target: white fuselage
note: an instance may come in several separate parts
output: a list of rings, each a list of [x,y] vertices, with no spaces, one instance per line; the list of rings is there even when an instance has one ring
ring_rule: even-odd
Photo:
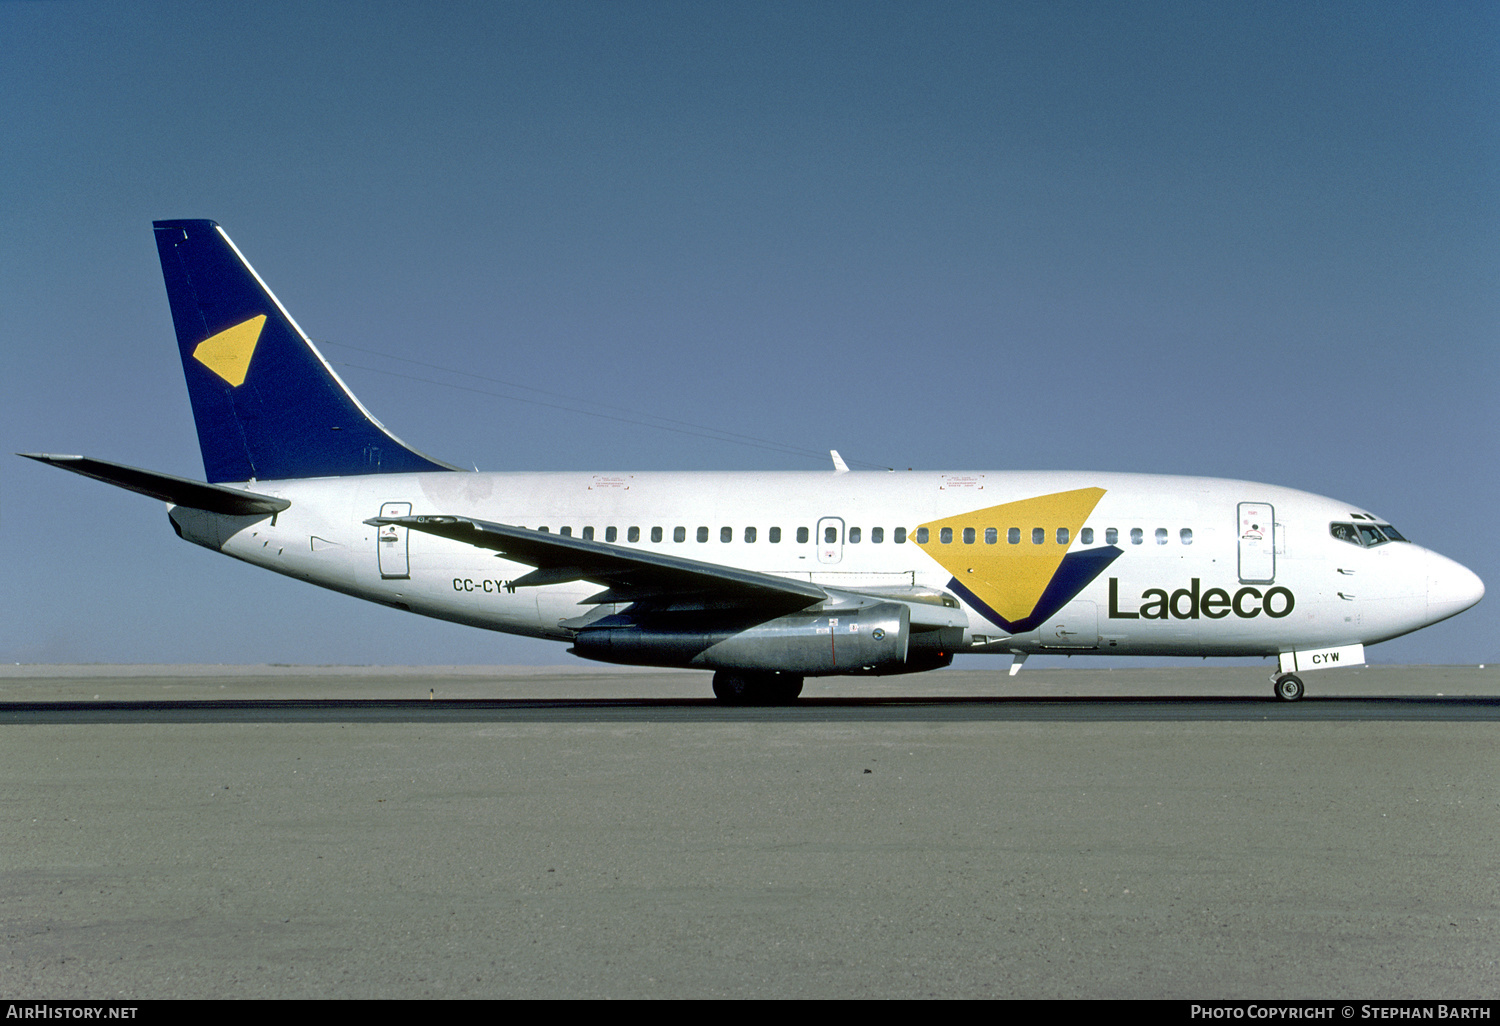
[[[514,634],[567,641],[600,585],[584,581],[516,589],[509,584],[532,569],[473,546],[400,528],[366,525],[374,517],[409,515],[465,516],[792,578],[838,589],[925,587],[961,595],[966,651],[1251,656],[1379,642],[1452,616],[1478,601],[1484,590],[1477,577],[1454,561],[1406,541],[1364,546],[1334,537],[1330,524],[1377,520],[1357,507],[1296,490],[1232,480],[1102,473],[1009,471],[964,473],[435,473],[249,482],[247,489],[292,501],[276,516],[230,517],[174,506],[171,517],[185,538],[248,562],[355,596],[438,618]],[[1119,554],[1047,621],[1015,633],[963,587],[973,574],[999,595],[1018,560],[1055,545],[1057,557],[1112,546]],[[1059,527],[1027,502],[1078,490],[1103,491],[1080,526]],[[920,524],[958,523],[948,536],[936,528],[919,544]],[[1241,522],[1246,511],[1264,513],[1265,524]]]

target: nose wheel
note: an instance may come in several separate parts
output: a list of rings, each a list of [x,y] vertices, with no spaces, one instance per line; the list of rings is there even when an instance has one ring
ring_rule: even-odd
[[[1274,682],[1274,692],[1276,697],[1283,701],[1296,701],[1302,698],[1305,690],[1303,681],[1297,675],[1288,673],[1278,676]]]

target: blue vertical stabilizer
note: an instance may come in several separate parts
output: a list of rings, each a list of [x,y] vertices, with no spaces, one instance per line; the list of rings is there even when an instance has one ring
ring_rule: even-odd
[[[455,470],[412,450],[384,429],[358,402],[218,225],[210,220],[154,221],[156,239],[208,481],[218,482]]]

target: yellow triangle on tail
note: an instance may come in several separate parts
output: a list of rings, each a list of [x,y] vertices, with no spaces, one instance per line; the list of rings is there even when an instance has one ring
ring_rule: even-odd
[[[196,347],[193,354],[194,358],[232,386],[238,387],[243,383],[247,375],[249,365],[267,316],[262,314],[248,319],[207,338]]]

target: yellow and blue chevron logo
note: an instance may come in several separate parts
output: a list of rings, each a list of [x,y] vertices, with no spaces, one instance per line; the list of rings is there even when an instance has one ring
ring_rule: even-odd
[[[1073,550],[1082,527],[1106,491],[1099,488],[1084,488],[1007,503],[924,524],[927,540],[917,544],[954,577],[949,586],[992,622],[1013,634],[1033,630],[1090,584],[1122,551],[1114,546]]]

